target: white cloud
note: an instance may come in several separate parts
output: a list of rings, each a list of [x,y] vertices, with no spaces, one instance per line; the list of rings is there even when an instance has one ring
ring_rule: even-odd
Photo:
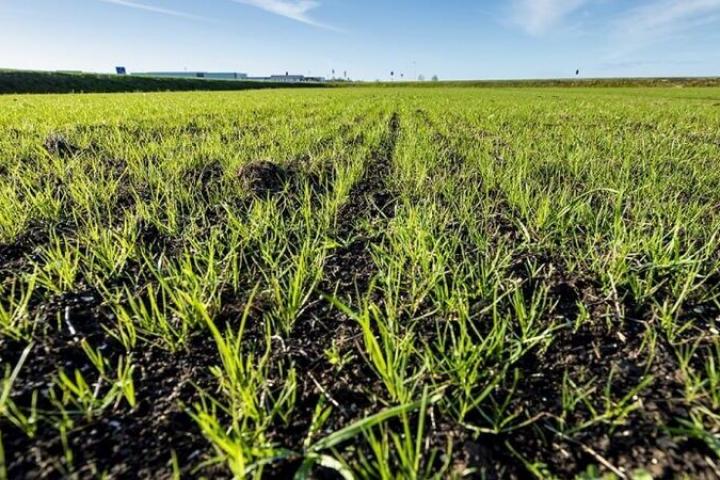
[[[512,18],[513,22],[521,27],[527,32],[533,35],[540,35],[561,24],[564,19],[576,12],[590,0],[512,0]]]
[[[604,35],[613,49],[612,57],[620,57],[656,42],[684,34],[691,34],[694,29],[698,29],[712,23],[720,23],[720,0],[647,0],[627,2],[623,0],[557,0],[510,0],[510,21],[532,35],[539,36],[555,29],[568,27],[568,20],[578,18],[578,14],[586,7],[608,6],[613,2],[617,8],[612,17],[583,17],[583,24],[588,25],[588,19],[600,35]]]
[[[310,12],[320,6],[320,3],[314,0],[232,0],[238,3],[244,4],[264,10],[271,13],[313,26],[333,30],[337,29],[321,23],[315,20],[310,16]]]
[[[655,0],[641,6],[629,10],[615,23],[615,34],[629,42],[644,43],[650,42],[661,37],[681,32],[696,26],[717,20],[720,13],[720,0]]]
[[[149,12],[171,16],[195,20],[207,20],[206,18],[183,12],[140,3],[129,0],[98,0],[102,2],[126,7]]]
[[[321,6],[317,0],[230,0],[234,2],[250,6],[261,9],[270,13],[281,16],[313,26],[335,31],[341,31],[333,27],[322,23],[315,20],[309,13]],[[97,0],[102,2],[145,11],[160,14],[195,20],[209,20],[207,18],[180,11],[164,8],[157,6],[138,2],[134,0]]]

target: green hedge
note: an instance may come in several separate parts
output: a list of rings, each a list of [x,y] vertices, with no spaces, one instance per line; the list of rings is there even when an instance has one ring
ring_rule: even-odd
[[[300,84],[248,81],[235,81],[171,78],[164,78],[76,73],[43,72],[0,70],[0,94],[41,93],[97,93],[130,92],[185,91],[239,90],[275,88],[322,88],[323,84]]]

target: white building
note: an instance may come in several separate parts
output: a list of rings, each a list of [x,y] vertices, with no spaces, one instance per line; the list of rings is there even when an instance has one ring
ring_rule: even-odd
[[[284,75],[271,75],[267,77],[247,77],[247,80],[258,81],[262,81],[284,83],[304,83],[313,82],[317,83],[324,82],[326,78],[320,77],[307,77],[303,75],[296,75],[286,74]]]
[[[248,77],[246,73],[228,72],[213,72],[185,71],[183,72],[157,72],[135,73],[134,76],[142,76],[158,78],[195,78],[221,80],[244,80]]]
[[[274,75],[263,77],[249,77],[246,73],[228,72],[212,72],[190,71],[184,71],[180,72],[155,72],[133,73],[132,76],[138,76],[156,78],[204,79],[217,80],[242,80],[259,81],[283,83],[320,83],[326,80],[322,77],[307,77],[303,75],[292,75],[288,73],[284,75]]]

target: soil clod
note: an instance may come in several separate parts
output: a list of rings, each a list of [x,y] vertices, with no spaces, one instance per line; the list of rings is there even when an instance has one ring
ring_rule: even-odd
[[[264,196],[278,193],[282,191],[289,178],[287,170],[274,162],[266,161],[255,161],[247,164],[241,167],[238,173],[238,177],[246,190],[257,196]]]
[[[62,158],[66,158],[74,156],[80,152],[80,148],[71,143],[64,135],[58,134],[52,134],[45,140],[44,146],[48,153],[52,155],[56,155]]]

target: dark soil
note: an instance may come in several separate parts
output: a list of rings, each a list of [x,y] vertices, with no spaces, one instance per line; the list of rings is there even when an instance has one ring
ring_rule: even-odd
[[[512,454],[508,445],[529,462],[542,462],[561,478],[571,478],[593,466],[600,466],[601,470],[610,473],[606,463],[626,475],[638,469],[645,469],[655,478],[677,478],[685,473],[692,478],[718,478],[720,473],[711,459],[714,455],[704,443],[670,434],[668,428],[678,427],[676,418],[687,418],[677,360],[671,347],[663,337],[657,337],[654,356],[649,356],[644,343],[648,322],[644,317],[647,313],[628,296],[618,299],[610,299],[599,293],[595,284],[589,279],[564,275],[560,265],[559,270],[546,269],[552,275],[525,281],[529,290],[541,282],[551,285],[550,296],[556,306],[554,311],[563,326],[554,336],[549,348],[532,352],[514,366],[519,376],[517,384],[507,384],[496,394],[499,401],[512,394],[509,411],[520,413],[519,419],[533,419],[531,423],[509,433],[468,437],[467,432],[455,432],[456,437],[462,439],[461,463],[477,469],[489,478],[526,478],[529,473],[519,458]],[[569,429],[589,421],[594,417],[582,401],[563,416],[562,389],[565,378],[569,378],[580,388],[590,385],[589,401],[597,412],[604,412],[603,394],[609,379],[611,396],[616,402],[632,393],[648,374],[654,379],[628,401],[641,407],[633,410],[614,427],[609,421],[588,425],[585,429],[566,435],[559,433],[563,424]],[[578,314],[578,300],[590,308],[590,320],[575,330],[573,326]],[[483,425],[483,418],[469,418],[470,424]],[[618,307],[625,315],[618,315]]]
[[[73,472],[81,478],[91,478],[106,472],[114,478],[170,478],[172,474],[172,452],[176,455],[181,469],[191,476],[202,474],[216,478],[228,475],[223,468],[192,472],[188,470],[211,457],[211,448],[186,410],[199,399],[197,387],[212,391],[216,383],[208,368],[219,363],[214,343],[209,335],[199,332],[183,350],[173,353],[153,345],[131,353],[136,368],[134,380],[138,405],[131,409],[124,403],[90,419],[79,418],[67,435],[68,446],[74,454],[71,465],[65,457],[59,431],[46,424],[40,425],[33,439],[5,421],[1,425],[10,478],[59,478]],[[329,427],[341,428],[350,420],[362,417],[372,405],[363,383],[371,374],[360,358],[344,368],[342,382],[334,382],[334,368],[327,363],[324,351],[336,339],[348,349],[356,334],[354,324],[331,307],[319,293],[335,293],[340,297],[349,298],[366,291],[375,268],[370,257],[370,246],[382,239],[366,237],[360,229],[361,220],[367,218],[389,218],[392,214],[392,195],[385,184],[399,129],[399,117],[393,116],[387,138],[369,161],[365,175],[355,187],[340,216],[337,237],[342,245],[328,261],[325,278],[312,307],[299,320],[280,361],[287,361],[310,374],[302,376],[295,419],[288,425],[279,425],[270,435],[284,445],[300,448],[309,427],[308,421],[321,393],[311,378],[332,389],[326,391],[333,401],[346,407],[336,413]],[[81,292],[50,299],[45,298],[34,308],[46,330],[34,341],[29,361],[23,367],[13,390],[13,401],[27,408],[36,389],[39,393],[38,407],[50,407],[48,392],[59,366],[69,373],[79,370],[91,382],[98,376],[81,348],[82,339],[98,349],[113,363],[126,354],[121,346],[104,331],[102,324],[112,325],[113,320],[105,310],[98,292]],[[262,161],[247,164],[236,175],[253,196],[261,197],[282,192],[293,178],[293,172],[274,163]],[[30,231],[15,243],[0,247],[0,271],[17,274],[16,263],[27,259],[36,246],[47,241],[46,229],[37,229],[37,234]],[[153,255],[172,254],[174,242],[153,225],[143,225],[139,240]],[[197,183],[201,191],[223,178],[222,166],[211,162],[206,167],[188,172],[185,181]],[[5,339],[0,342],[1,361],[8,365],[16,365],[26,344]],[[46,146],[52,154],[64,156],[77,154],[77,149],[61,137],[51,137]],[[267,476],[283,478],[297,466],[294,461],[269,469]],[[218,320],[222,325],[236,321],[242,310],[234,311],[230,302]],[[127,272],[137,281],[137,272]]]
[[[192,338],[184,350],[174,353],[152,346],[145,346],[132,354],[137,404],[132,410],[124,402],[117,408],[109,408],[93,419],[79,418],[67,435],[68,444],[74,455],[71,466],[65,457],[59,432],[48,423],[40,423],[35,438],[30,438],[10,424],[0,422],[10,478],[62,478],[72,471],[80,478],[95,478],[105,472],[113,478],[172,478],[171,458],[174,451],[181,469],[187,473],[210,455],[210,446],[184,408],[199,400],[197,387],[210,390],[215,386],[208,367],[219,363],[216,348],[209,336],[200,334]],[[98,292],[89,291],[63,296],[44,304],[36,310],[46,321],[48,333],[37,339],[13,389],[13,399],[18,405],[29,406],[33,391],[39,391],[38,409],[50,409],[49,396],[53,376],[60,367],[71,375],[77,370],[89,381],[95,382],[97,374],[81,347],[82,339],[99,350],[114,365],[124,353],[120,345],[107,336],[101,325],[110,321],[102,306]],[[8,365],[16,365],[26,345],[5,339],[0,342],[1,362]],[[205,472],[217,476],[224,475],[223,470]]]
[[[368,161],[364,176],[353,186],[348,200],[339,213],[336,239],[340,245],[326,261],[323,279],[318,289],[317,297],[310,301],[311,307],[297,320],[293,332],[285,341],[285,350],[277,361],[285,361],[304,373],[299,377],[298,394],[295,415],[289,425],[278,425],[270,436],[299,452],[308,433],[313,410],[322,396],[334,408],[325,429],[335,431],[375,411],[374,397],[382,392],[376,376],[361,357],[353,356],[341,369],[331,365],[325,352],[335,344],[342,355],[358,350],[360,332],[355,322],[339,311],[324,296],[331,295],[352,306],[368,292],[371,280],[377,270],[370,254],[372,245],[382,242],[382,237],[370,238],[361,226],[363,220],[386,222],[394,216],[394,196],[388,180],[400,127],[399,116],[393,115],[389,123],[386,137]],[[269,478],[288,478],[298,466],[294,459],[274,466],[265,474]],[[336,478],[331,472],[320,469],[315,473],[322,478]]]
[[[530,462],[541,461],[562,478],[572,478],[593,465],[610,465],[626,474],[643,466],[656,478],[674,478],[685,473],[692,478],[720,478],[712,453],[704,444],[668,432],[663,426],[674,427],[677,418],[687,417],[676,356],[665,337],[657,336],[654,356],[648,356],[645,335],[653,319],[626,291],[614,298],[602,292],[589,276],[566,273],[561,260],[550,254],[521,253],[508,274],[520,281],[527,299],[541,286],[548,286],[553,318],[560,327],[548,348],[538,347],[510,368],[511,375],[492,395],[499,402],[512,394],[508,410],[517,413],[518,423],[531,419],[508,434],[479,434],[438,414],[429,419],[429,444],[442,452],[451,440],[454,446],[451,460],[454,470],[474,469],[473,478],[531,478],[530,471],[517,455]],[[364,350],[360,328],[327,299],[330,295],[356,309],[363,297],[372,296],[371,281],[378,271],[370,252],[384,241],[384,234],[367,232],[363,225],[373,224],[377,233],[394,217],[397,200],[391,181],[393,159],[401,127],[399,114],[391,116],[384,140],[367,160],[365,170],[339,213],[334,239],[339,245],[325,261],[322,281],[288,337],[273,352],[272,363],[279,369],[295,368],[299,374],[295,409],[289,421],[270,426],[269,440],[300,453],[297,457],[266,467],[265,478],[290,478],[298,467],[314,409],[321,400],[334,409],[323,431],[334,431],[380,410],[385,390],[359,352]],[[185,477],[228,477],[224,467],[193,468],[212,457],[212,450],[187,411],[199,398],[198,388],[211,391],[217,387],[208,367],[219,364],[215,343],[207,332],[197,332],[183,349],[174,353],[147,343],[133,352],[137,406],[111,407],[93,419],[79,418],[66,437],[75,458],[65,459],[60,434],[44,422],[32,440],[6,421],[0,422],[9,478],[63,478],[73,472],[80,478],[93,478],[105,473],[114,478],[171,478],[173,452]],[[31,305],[41,327],[35,334],[30,355],[14,387],[12,399],[26,408],[37,390],[39,408],[48,407],[53,375],[62,367],[69,374],[79,369],[88,380],[98,377],[80,345],[83,338],[113,363],[128,354],[102,327],[114,324],[98,292],[87,290],[57,297],[44,292]],[[195,185],[206,202],[213,198],[215,185],[223,181],[239,181],[252,198],[266,198],[292,188],[301,168],[257,160],[228,175],[217,161],[188,171],[182,180]],[[594,389],[587,402],[598,411],[604,411],[602,395],[609,378],[611,396],[618,401],[632,391],[648,373],[654,379],[630,400],[642,405],[616,426],[600,422],[566,435],[559,433],[564,425],[568,430],[594,418],[587,405],[581,402],[565,413],[561,401],[565,378]],[[11,245],[0,245],[0,288],[29,267],[36,247],[48,242],[50,226],[33,225]],[[487,196],[497,206],[498,214],[488,220],[500,239],[519,243],[522,236],[507,218],[514,212],[500,191],[491,190]],[[151,255],[172,255],[177,250],[173,240],[155,225],[141,225],[139,240]],[[237,322],[247,301],[228,291],[216,321],[220,327]],[[462,176],[466,159],[455,151],[449,137],[439,131],[434,138],[448,159],[443,169]],[[0,363],[16,366],[27,343],[0,338]],[[52,135],[44,144],[49,153],[65,159],[81,152],[61,135]],[[255,341],[263,336],[264,299],[257,299],[250,316],[249,337]],[[117,280],[142,295],[136,270]],[[492,154],[501,162],[502,141],[487,133]],[[575,330],[580,302],[589,309],[590,319]],[[334,349],[347,358],[343,366],[332,365],[326,351]],[[486,428],[485,419],[478,410],[467,417],[467,424]],[[525,267],[527,259],[544,266],[534,278]],[[323,187],[314,176],[302,178],[319,191]],[[316,478],[335,478],[334,473],[318,468]],[[483,189],[482,179],[468,178],[468,184]],[[710,310],[700,317],[718,316],[714,306],[702,306]],[[434,129],[426,113],[419,109],[416,114]],[[431,344],[433,332],[427,331],[422,339]],[[119,162],[118,176],[125,170]]]
[[[0,288],[5,282],[10,282],[17,274],[32,271],[32,260],[37,260],[37,248],[50,242],[51,231],[60,236],[75,229],[74,222],[67,220],[56,224],[50,225],[42,222],[32,221],[26,226],[25,231],[16,238],[12,243],[4,244],[0,244]]]
[[[213,381],[208,375],[208,365],[217,364],[214,344],[205,339],[197,339],[189,351],[172,354],[162,350],[151,348],[134,358],[136,369],[134,376],[138,405],[129,411],[124,404],[116,411],[108,411],[98,419],[82,420],[68,433],[68,443],[74,454],[71,470],[81,478],[94,478],[103,472],[115,478],[172,478],[172,452],[176,454],[179,464],[186,473],[209,456],[209,445],[183,406],[198,400],[196,385],[210,387]],[[5,449],[9,459],[9,478],[57,478],[69,470],[57,432],[44,425],[33,440],[12,428],[4,434]],[[227,476],[220,470],[213,472],[214,476]],[[67,359],[70,352],[57,352]]]
[[[62,158],[72,157],[73,156],[80,152],[80,148],[72,144],[65,136],[58,134],[53,134],[47,138],[44,145],[46,150],[52,155],[56,155]]]
[[[246,164],[241,167],[237,175],[242,184],[244,189],[257,196],[264,196],[277,193],[283,190],[289,178],[288,172],[278,164],[267,161],[258,161]]]

